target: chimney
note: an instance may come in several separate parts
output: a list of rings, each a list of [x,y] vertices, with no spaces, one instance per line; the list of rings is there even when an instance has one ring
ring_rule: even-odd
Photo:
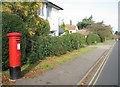
[[[72,25],[72,20],[70,20],[70,25]]]

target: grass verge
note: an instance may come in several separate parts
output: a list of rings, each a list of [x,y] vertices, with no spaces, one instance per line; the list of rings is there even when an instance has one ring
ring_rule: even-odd
[[[94,49],[95,48],[82,48],[78,50],[74,50],[73,52],[70,52],[64,55],[57,57],[51,57],[53,58],[50,57],[43,61],[34,68],[39,68],[40,67],[45,71],[51,69],[52,69],[57,66],[66,62],[72,59],[77,57],[78,56],[82,55]]]
[[[115,42],[115,40],[106,40],[106,41],[102,43],[103,42],[99,43],[95,44],[97,45],[91,45],[93,46],[97,46],[106,45],[112,42]]]

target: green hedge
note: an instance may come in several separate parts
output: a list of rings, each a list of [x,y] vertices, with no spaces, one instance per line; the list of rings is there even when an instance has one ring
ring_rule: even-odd
[[[6,35],[8,33],[13,32],[17,32],[22,33],[21,42],[21,63],[22,65],[28,63],[32,64],[39,60],[41,60],[47,57],[54,56],[59,56],[66,53],[80,48],[83,47],[85,40],[84,36],[78,33],[68,34],[61,36],[56,37],[48,36],[49,30],[49,24],[48,22],[43,20],[39,23],[42,24],[37,27],[38,28],[36,34],[31,37],[30,37],[28,29],[28,27],[27,23],[24,23],[23,21],[18,15],[14,14],[6,13],[2,13],[2,69],[4,70],[8,69],[9,65],[8,61],[9,57],[8,38]],[[41,32],[43,28],[43,32],[41,34]],[[48,32],[46,31],[48,28]],[[40,23],[42,22],[44,22],[44,23]]]
[[[8,62],[9,57],[9,53],[8,40],[8,36],[7,38],[6,34],[12,32],[17,32],[22,33],[21,42],[21,47],[22,53],[21,51],[22,56],[21,54],[22,60],[22,64],[26,62],[25,59],[26,61],[25,56],[25,43],[26,45],[25,39],[26,31],[26,27],[24,23],[20,17],[15,14],[3,13],[2,14],[2,69],[4,70],[8,68],[9,66],[9,62],[8,64],[9,60]]]
[[[101,40],[101,39],[99,35],[95,34],[89,34],[87,37],[86,42],[87,40],[87,44],[92,45],[90,44],[94,44],[102,41]]]
[[[45,19],[38,17],[40,16],[36,16],[36,20],[39,21],[38,25],[37,26],[37,30],[36,28],[35,33],[39,36],[45,36],[49,35],[50,31],[50,25],[48,21],[49,20],[43,20]]]
[[[33,46],[31,51],[31,55],[29,57],[29,62],[30,64],[34,63],[39,60],[41,60],[47,57],[54,56],[58,56],[66,53],[80,48],[84,46],[83,45],[85,41],[85,39],[83,35],[76,33],[72,33],[74,34],[69,34],[58,37],[40,37],[31,45]]]

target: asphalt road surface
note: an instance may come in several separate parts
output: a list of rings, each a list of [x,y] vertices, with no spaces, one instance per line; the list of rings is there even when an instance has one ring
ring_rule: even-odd
[[[118,85],[118,55],[119,57],[118,52],[118,46],[120,46],[120,43],[117,42],[114,47],[106,63],[106,64],[103,69],[95,85]]]

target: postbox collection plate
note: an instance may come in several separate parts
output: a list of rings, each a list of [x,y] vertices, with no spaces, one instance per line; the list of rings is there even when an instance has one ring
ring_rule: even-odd
[[[20,44],[21,43],[17,44],[17,50],[20,50]]]

